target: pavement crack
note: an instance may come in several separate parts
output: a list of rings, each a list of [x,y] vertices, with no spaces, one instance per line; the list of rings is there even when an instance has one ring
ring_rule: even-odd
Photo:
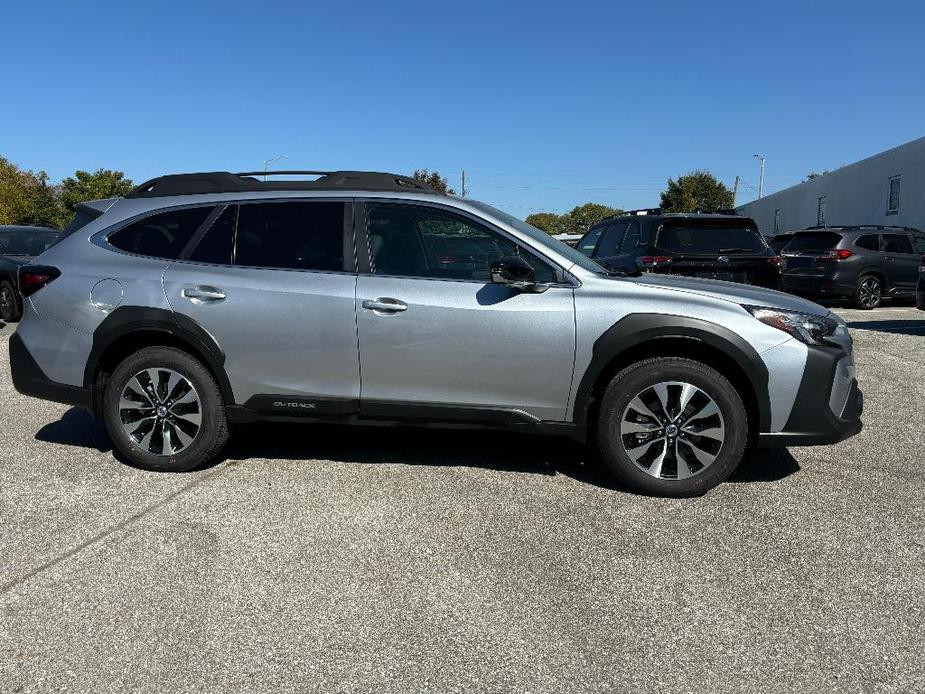
[[[229,466],[225,464],[215,468],[174,491],[158,501],[125,518],[119,522],[107,528],[67,551],[45,562],[26,573],[0,586],[0,598],[30,579],[43,572],[54,567],[90,547],[99,543],[112,535],[151,513],[164,507],[180,496],[192,490],[207,481],[216,478],[228,470]]]

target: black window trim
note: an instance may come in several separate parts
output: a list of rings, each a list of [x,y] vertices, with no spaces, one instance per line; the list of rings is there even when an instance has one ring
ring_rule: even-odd
[[[179,261],[187,249],[188,241],[177,258],[173,258],[137,253],[118,248],[109,241],[110,237],[125,228],[143,220],[164,213],[189,209],[221,206],[224,203],[212,201],[170,206],[151,209],[120,221],[93,234],[90,238],[91,243],[107,250],[129,256],[165,261],[169,263]],[[193,234],[191,239],[196,237],[202,229],[203,225],[212,223],[213,210],[206,217]]]
[[[435,202],[395,198],[384,198],[365,197],[356,199],[354,213],[354,225],[358,263],[358,274],[372,277],[412,279],[485,285],[490,282],[483,280],[421,276],[375,274],[371,272],[371,264],[369,252],[369,243],[366,225],[366,204],[383,204],[409,207],[426,207],[457,215],[500,235],[516,245],[523,248],[551,267],[556,275],[563,278],[562,281],[548,284],[550,288],[568,287],[573,288],[580,285],[579,281],[558,263],[532,246],[489,221],[460,208]]]

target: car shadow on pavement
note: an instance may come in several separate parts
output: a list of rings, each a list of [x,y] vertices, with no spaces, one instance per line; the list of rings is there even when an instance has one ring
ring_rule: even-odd
[[[448,467],[468,467],[507,472],[565,476],[590,485],[620,491],[626,490],[609,475],[595,452],[567,438],[498,431],[410,427],[352,426],[322,423],[290,424],[262,422],[236,426],[222,456],[206,468],[228,460],[269,459],[304,460],[318,459],[345,463],[418,465]],[[94,449],[103,453],[112,451],[112,445],[103,423],[82,408],[68,409],[60,420],[45,425],[34,436],[39,441]],[[749,483],[778,481],[800,470],[798,463],[786,449],[759,449],[748,454],[728,482]],[[122,463],[126,462],[120,454],[114,454]]]
[[[881,332],[893,334],[903,334],[915,336],[925,336],[925,320],[886,320],[882,321],[854,321],[846,323],[850,329],[856,329]]]
[[[112,445],[104,424],[101,420],[95,418],[86,410],[76,407],[72,407],[57,421],[44,425],[35,435],[35,439],[44,442],[91,448],[103,452],[108,452],[112,450]]]

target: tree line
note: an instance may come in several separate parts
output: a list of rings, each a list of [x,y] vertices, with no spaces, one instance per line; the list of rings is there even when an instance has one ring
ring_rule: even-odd
[[[46,172],[21,169],[0,155],[0,224],[40,225],[63,229],[73,218],[77,205],[85,201],[127,195],[134,183],[119,170],[99,169],[94,172],[80,170],[56,184],[51,183]],[[733,204],[733,192],[708,171],[698,170],[667,181],[667,188],[660,195],[660,208],[667,212],[707,212],[731,208]],[[525,221],[550,234],[583,234],[594,224],[604,218],[620,214],[623,209],[589,201],[565,213],[539,212],[529,215]],[[456,194],[445,178],[436,171],[418,169],[411,175],[416,179],[450,195]]]

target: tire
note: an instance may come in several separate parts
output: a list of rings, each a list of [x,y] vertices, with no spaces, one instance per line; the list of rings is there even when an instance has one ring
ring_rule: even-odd
[[[748,415],[742,399],[733,386],[717,371],[699,362],[687,358],[659,357],[638,362],[624,369],[611,380],[601,401],[597,431],[598,445],[605,464],[617,479],[633,491],[654,496],[689,497],[701,495],[727,479],[734,471],[743,457],[748,439]],[[681,413],[675,413],[686,396],[687,406]],[[667,401],[669,413],[661,403]]]
[[[883,296],[883,283],[878,277],[871,275],[864,275],[859,278],[854,300],[856,306],[861,309],[868,310],[875,308],[881,304]]]
[[[151,347],[140,350],[126,358],[114,371],[104,392],[103,415],[106,427],[116,449],[131,463],[146,470],[177,472],[189,471],[212,461],[227,442],[229,431],[223,398],[214,377],[200,361],[184,351],[169,347]]]
[[[5,280],[0,283],[0,320],[7,322],[13,322],[18,321],[21,317],[22,313],[17,292],[12,285]]]

